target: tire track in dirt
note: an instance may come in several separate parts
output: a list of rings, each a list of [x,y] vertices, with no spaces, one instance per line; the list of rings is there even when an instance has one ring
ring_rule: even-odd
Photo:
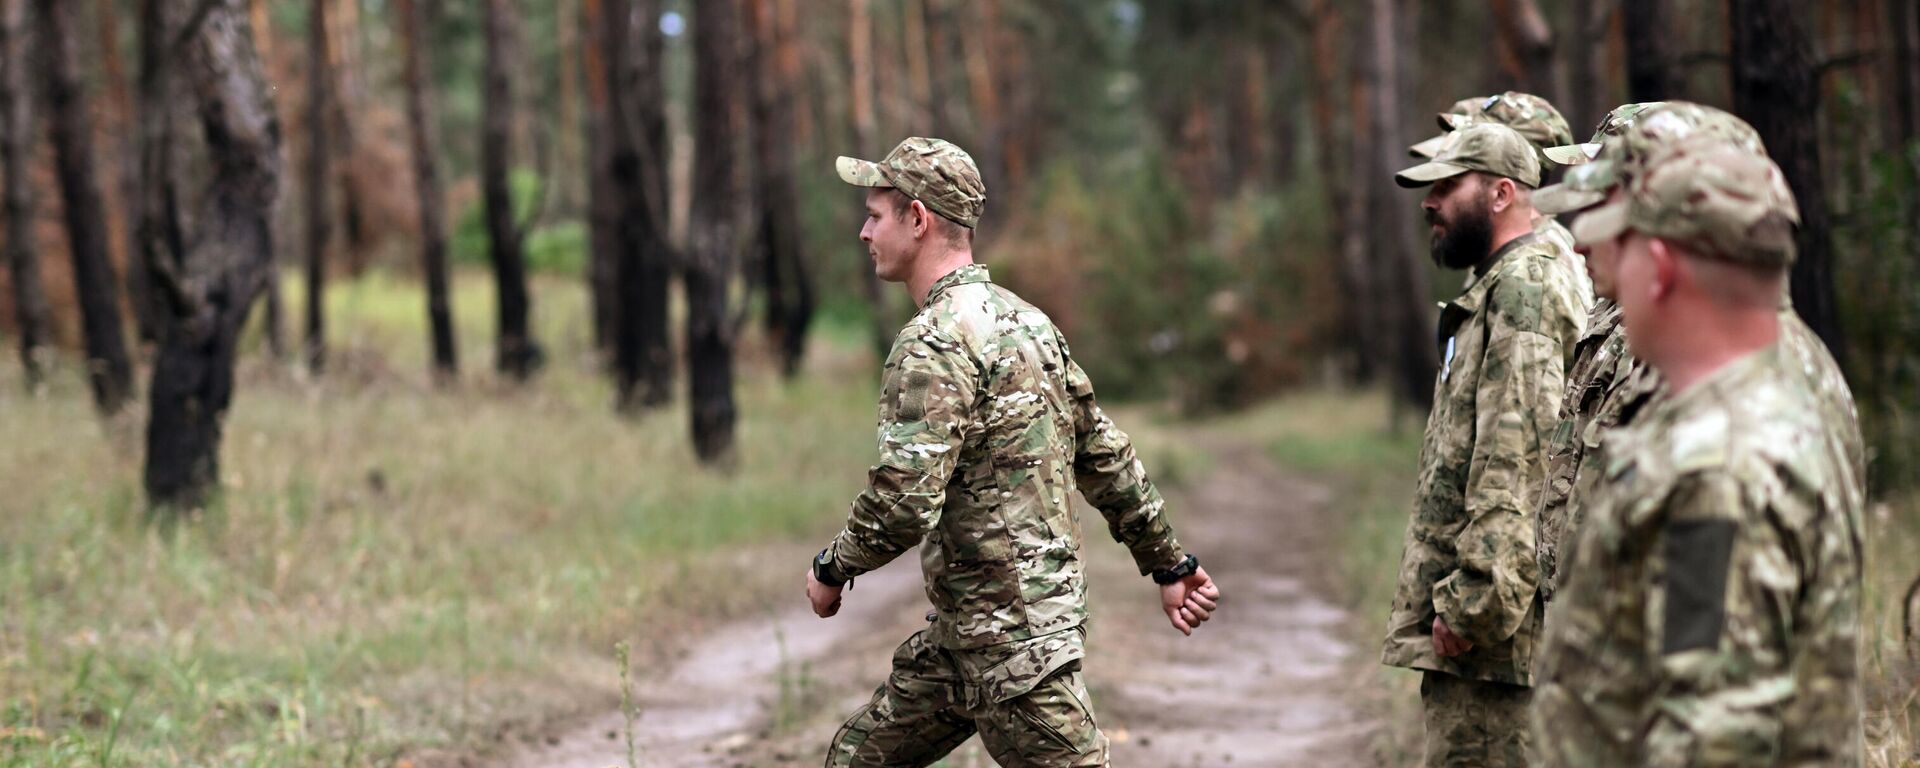
[[[1357,651],[1341,638],[1348,615],[1321,595],[1330,495],[1325,487],[1282,472],[1257,448],[1199,433],[1189,434],[1213,458],[1210,472],[1169,499],[1176,529],[1227,593],[1220,612],[1190,638],[1178,635],[1159,612],[1156,585],[1138,576],[1124,550],[1107,539],[1098,512],[1083,508],[1093,616],[1085,667],[1100,723],[1113,742],[1113,764],[1162,766],[1364,766],[1366,739],[1374,727],[1354,704],[1359,679],[1349,673]],[[801,554],[768,565],[796,570],[791,604],[772,614],[727,625],[697,641],[683,658],[660,670],[636,670],[636,750],[640,766],[709,767],[818,765],[833,730],[884,681],[893,648],[926,622],[917,558],[910,554],[857,582],[838,617],[823,621],[812,616],[799,592]],[[500,768],[605,768],[626,765],[623,715],[613,711],[504,756]],[[954,768],[993,765],[975,738],[942,764]]]

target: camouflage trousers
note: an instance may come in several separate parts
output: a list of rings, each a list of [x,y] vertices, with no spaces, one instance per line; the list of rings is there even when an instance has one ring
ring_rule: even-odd
[[[927,629],[913,635],[895,651],[890,679],[877,689],[870,702],[851,717],[835,735],[825,763],[828,768],[875,767],[923,767],[935,763],[977,732],[992,758],[1001,766],[1108,766],[1108,741],[1095,724],[1078,659],[1055,669],[1021,693],[996,701],[967,680],[963,671],[975,667],[959,652],[938,648]]]
[[[1528,765],[1531,751],[1531,733],[1529,729],[1529,707],[1532,696],[1532,688],[1496,682],[1473,680],[1435,671],[1426,671],[1421,686],[1421,698],[1425,710],[1426,746],[1425,767],[1430,768],[1523,768]]]

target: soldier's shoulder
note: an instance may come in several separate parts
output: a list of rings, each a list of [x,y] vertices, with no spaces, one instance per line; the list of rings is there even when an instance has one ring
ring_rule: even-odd
[[[1583,303],[1577,300],[1578,288],[1569,271],[1560,264],[1560,249],[1546,238],[1535,237],[1530,241],[1515,247],[1514,251],[1500,261],[1484,279],[1489,281],[1489,299],[1493,305],[1522,320],[1540,323],[1543,327],[1556,318],[1577,325],[1584,324]]]

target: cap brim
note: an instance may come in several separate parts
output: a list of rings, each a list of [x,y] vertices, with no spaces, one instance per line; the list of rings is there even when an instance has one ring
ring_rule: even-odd
[[[1608,193],[1603,190],[1592,190],[1578,189],[1562,183],[1541,188],[1535,191],[1532,196],[1533,207],[1542,214],[1553,215],[1578,211],[1597,205],[1606,199]]]
[[[1568,166],[1584,164],[1593,160],[1597,155],[1602,145],[1595,143],[1581,143],[1548,148],[1542,151],[1548,159],[1558,164]]]
[[[1409,146],[1409,156],[1430,159],[1437,155],[1440,149],[1448,138],[1449,134],[1442,134]]]
[[[1401,171],[1394,176],[1396,184],[1404,188],[1416,188],[1430,185],[1440,180],[1466,173],[1471,169],[1464,166],[1444,162],[1430,161]]]
[[[1628,223],[1629,201],[1623,198],[1591,209],[1580,215],[1573,223],[1571,230],[1577,245],[1588,246],[1613,240],[1626,230]]]
[[[1454,113],[1438,113],[1436,122],[1443,131],[1455,131],[1472,125],[1477,122],[1474,116]]]
[[[839,176],[846,183],[862,187],[889,188],[895,186],[887,177],[879,164],[869,161],[840,155],[836,160],[835,166]]]

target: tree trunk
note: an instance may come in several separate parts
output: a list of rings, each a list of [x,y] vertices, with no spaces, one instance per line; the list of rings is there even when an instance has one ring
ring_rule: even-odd
[[[609,22],[604,0],[584,0],[581,7],[582,36],[586,44],[580,47],[586,84],[586,117],[583,123],[587,140],[589,249],[588,274],[596,351],[600,361],[610,372],[615,368],[618,289],[616,267],[618,249],[616,237],[620,207],[610,168],[611,146],[612,82],[615,77],[606,61],[604,39]]]
[[[1892,70],[1891,88],[1893,129],[1890,137],[1894,146],[1906,149],[1909,143],[1920,137],[1920,52],[1920,10],[1911,0],[1888,0],[1887,5],[1889,64]]]
[[[1820,98],[1815,49],[1799,4],[1790,0],[1732,0],[1728,4],[1732,43],[1732,86],[1734,111],[1751,122],[1786,177],[1800,209],[1801,223],[1797,236],[1798,255],[1792,269],[1791,294],[1796,309],[1839,361],[1845,362],[1845,341],[1838,317],[1832,272],[1831,221],[1826,201],[1818,133]]]
[[[1601,0],[1573,0],[1569,9],[1571,34],[1567,36],[1567,99],[1562,108],[1563,115],[1569,120],[1576,141],[1586,141],[1588,126],[1596,125],[1609,108],[1601,58],[1611,7]]]
[[[5,248],[19,335],[20,355],[29,391],[41,385],[43,348],[50,341],[51,315],[44,292],[34,235],[35,192],[30,175],[35,133],[26,36],[27,0],[0,0],[0,69],[0,140],[0,173],[4,173]]]
[[[184,311],[184,298],[178,294],[180,281],[176,268],[186,250],[184,215],[180,207],[176,165],[182,142],[174,141],[180,112],[175,106],[188,100],[176,87],[172,71],[173,58],[179,53],[171,48],[178,32],[169,25],[180,10],[178,0],[149,0],[141,4],[140,29],[141,68],[136,113],[140,157],[136,264],[129,266],[145,273],[152,288],[156,323],[162,339],[166,337],[173,317]]]
[[[595,247],[604,251],[595,257],[605,286],[595,290],[607,303],[616,411],[629,414],[670,401],[672,362],[668,332],[667,293],[669,278],[666,227],[666,135],[662,67],[664,43],[655,21],[660,10],[657,0],[589,0],[589,12],[605,20],[589,27],[592,97],[597,103],[591,120],[594,163],[592,188]]]
[[[82,316],[90,380],[98,409],[107,416],[119,412],[132,396],[132,369],[124,339],[115,272],[108,253],[106,217],[94,165],[92,122],[75,49],[74,3],[69,0],[38,0],[36,8],[42,54],[41,70],[49,112],[49,129],[54,146],[73,263],[73,273]]]
[[[458,374],[457,352],[449,296],[448,238],[440,178],[432,140],[432,106],[427,88],[428,68],[423,31],[425,23],[419,0],[399,0],[397,5],[404,49],[404,74],[409,130],[418,202],[422,265],[426,286],[433,368],[437,380],[450,383]]]
[[[249,309],[263,286],[272,261],[271,218],[279,176],[279,129],[246,19],[230,2],[217,2],[186,50],[186,76],[197,102],[212,170],[199,218],[200,227],[184,257],[172,266],[182,279],[171,287],[177,299],[153,372],[145,486],[150,501],[157,509],[178,512],[204,504],[218,488],[218,456],[223,420],[232,398],[237,343]]]
[[[1405,162],[1405,147],[1411,142],[1400,131],[1399,105],[1404,101],[1401,89],[1410,52],[1402,50],[1398,18],[1401,0],[1370,0],[1371,17],[1368,21],[1371,54],[1368,68],[1373,84],[1366,127],[1363,134],[1373,139],[1361,151],[1372,160],[1367,173],[1367,218],[1376,231],[1370,250],[1381,280],[1380,303],[1385,313],[1382,328],[1390,358],[1382,363],[1394,373],[1393,384],[1403,400],[1423,410],[1431,406],[1433,378],[1438,363],[1427,299],[1427,282],[1423,258],[1416,247],[1412,227],[1416,201],[1387,181]]]
[[[323,369],[325,357],[324,304],[326,273],[326,252],[331,214],[328,204],[330,138],[328,128],[330,109],[329,81],[332,77],[329,64],[326,7],[330,0],[310,0],[307,125],[308,135],[308,158],[305,192],[307,214],[306,261],[305,357],[309,370],[317,374]]]
[[[1360,250],[1346,247],[1353,231],[1348,201],[1353,197],[1349,181],[1352,175],[1342,161],[1354,156],[1350,147],[1353,124],[1338,125],[1337,96],[1342,92],[1338,81],[1339,51],[1342,46],[1342,20],[1334,0],[1313,0],[1307,20],[1310,43],[1303,51],[1310,73],[1311,117],[1316,140],[1314,150],[1329,212],[1328,246],[1335,255],[1336,274],[1344,300],[1339,303],[1348,333],[1341,334],[1355,381],[1366,384],[1375,378],[1374,357],[1367,345],[1379,335],[1373,324],[1372,293],[1368,286],[1369,271],[1360,259]]]
[[[1559,95],[1554,76],[1555,60],[1552,30],[1534,0],[1491,0],[1490,9],[1498,36],[1501,63],[1516,90],[1541,96],[1555,101]]]
[[[767,299],[766,328],[779,347],[783,373],[790,379],[799,373],[814,302],[813,287],[803,251],[803,236],[798,215],[800,199],[794,180],[794,147],[782,128],[793,121],[793,93],[798,83],[784,78],[781,63],[795,44],[794,31],[781,28],[774,0],[749,0],[755,53],[754,68],[758,86],[753,93],[753,129],[755,185],[760,195],[756,209],[756,241]]]
[[[484,205],[498,297],[497,369],[517,380],[528,380],[544,361],[544,353],[532,336],[529,327],[530,300],[523,248],[524,243],[512,202],[510,185],[513,106],[511,76],[516,19],[510,0],[486,0],[484,5],[486,49],[482,141],[482,181]]]
[[[849,50],[851,70],[850,94],[856,145],[860,153],[877,153],[889,149],[878,146],[877,128],[873,109],[874,87],[872,56],[872,23],[870,13],[870,0],[849,0]],[[859,270],[862,280],[862,291],[872,310],[872,339],[877,357],[882,362],[890,352],[894,335],[887,320],[886,303],[869,255],[863,245],[859,250]]]
[[[1621,0],[1621,10],[1626,44],[1628,103],[1636,103],[1683,98],[1684,94],[1672,58],[1672,30],[1668,0]]]
[[[112,0],[98,0],[94,6],[98,24],[102,70],[108,93],[108,101],[112,106],[108,132],[116,137],[114,149],[120,195],[120,216],[128,302],[131,307],[139,342],[157,342],[159,332],[151,286],[144,271],[133,266],[138,254],[137,217],[139,185],[137,133],[133,128],[134,107],[119,44],[119,15]]]
[[[730,462],[734,443],[733,362],[727,296],[736,245],[732,230],[739,196],[734,184],[734,149],[739,130],[735,122],[735,89],[752,80],[740,71],[738,37],[740,32],[735,0],[710,0],[696,4],[693,35],[695,71],[694,96],[695,141],[690,250],[685,277],[688,312],[686,347],[689,361],[691,427],[695,450],[703,462]]]

